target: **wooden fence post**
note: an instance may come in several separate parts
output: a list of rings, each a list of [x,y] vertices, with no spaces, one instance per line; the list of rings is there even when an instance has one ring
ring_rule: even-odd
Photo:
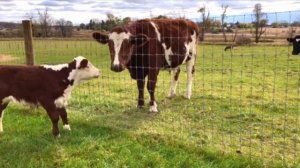
[[[25,54],[26,52],[26,64],[29,65],[34,65],[34,56],[33,43],[32,28],[32,24],[30,20],[24,20],[22,21],[24,33],[24,34]]]

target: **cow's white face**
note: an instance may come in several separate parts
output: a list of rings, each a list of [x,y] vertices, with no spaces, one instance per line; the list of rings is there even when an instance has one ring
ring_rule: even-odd
[[[85,58],[81,56],[79,56],[74,59],[74,60],[76,64],[74,69],[70,72],[68,79],[69,80],[74,80],[74,84],[82,82],[80,81],[88,80],[94,78],[96,78],[100,76],[100,71],[90,62]]]
[[[139,47],[144,45],[148,41],[148,37],[147,36],[143,34],[133,35],[128,31],[125,29],[120,27],[116,27],[108,34],[104,34],[96,32],[94,33],[93,34],[94,39],[103,44],[108,44],[110,52],[111,60],[111,70],[116,72],[120,72],[124,70],[126,67],[131,58],[134,48],[135,47]]]
[[[131,58],[133,47],[134,46],[130,44],[130,38],[131,34],[128,32],[124,32],[116,33],[118,32],[113,32],[108,34],[109,41],[108,44],[109,46],[112,63],[111,68],[114,71],[119,72],[125,69],[125,67],[127,63]]]

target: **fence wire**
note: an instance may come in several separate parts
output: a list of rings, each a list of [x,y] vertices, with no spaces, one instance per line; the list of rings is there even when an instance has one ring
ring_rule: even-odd
[[[249,158],[254,161],[260,161],[265,165],[280,164],[284,166],[290,166],[299,164],[299,152],[300,134],[299,130],[300,100],[300,55],[291,55],[292,46],[287,43],[286,38],[300,34],[300,27],[289,26],[277,28],[266,27],[266,32],[262,35],[261,42],[256,45],[253,41],[253,27],[247,28],[233,28],[233,32],[226,32],[229,42],[223,42],[222,33],[217,31],[206,33],[204,41],[199,43],[197,48],[196,71],[194,75],[192,98],[188,100],[183,98],[186,88],[186,82],[185,67],[181,67],[181,73],[177,86],[177,96],[172,99],[166,99],[170,85],[170,73],[165,70],[160,72],[155,92],[159,110],[158,116],[152,116],[152,126],[147,128],[140,126],[137,131],[145,135],[161,135],[172,139],[174,143],[169,145],[178,145],[177,141],[181,141],[183,145],[191,146],[195,148],[207,148],[220,153],[236,155]],[[147,113],[148,105],[142,110],[136,110],[136,104],[138,93],[135,80],[131,79],[128,72],[115,73],[110,70],[111,63],[109,51],[107,45],[100,45],[90,37],[89,39],[35,39],[34,44],[36,64],[53,64],[70,62],[76,56],[80,55],[84,56],[101,69],[102,75],[99,79],[84,83],[77,87],[72,94],[70,108],[80,110],[94,115],[109,114],[115,117],[116,121],[125,120],[125,123],[115,123],[116,127],[126,127],[126,121],[139,119],[145,116],[131,113]],[[22,39],[0,39],[0,64],[25,64],[25,58],[24,43]],[[285,12],[265,14],[265,19],[277,22],[288,19],[289,25],[299,17],[299,12]],[[226,23],[250,23],[255,21],[253,15],[242,15],[240,16],[226,16]],[[227,51],[223,51],[226,46],[235,44],[234,38],[236,29],[238,37],[246,37],[252,40],[252,44],[237,45]],[[146,103],[149,100],[147,90],[145,90]],[[86,107],[93,107],[94,111],[86,111]],[[180,37],[169,37],[174,41]],[[216,16],[213,20],[220,20]]]

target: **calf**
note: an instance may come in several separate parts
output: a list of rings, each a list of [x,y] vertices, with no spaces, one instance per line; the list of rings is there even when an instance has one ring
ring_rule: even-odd
[[[115,27],[107,34],[95,32],[93,35],[94,39],[100,43],[104,44],[108,44],[111,58],[111,71],[120,72],[127,68],[129,70],[131,77],[137,81],[138,90],[139,94],[138,99],[138,107],[142,107],[144,104],[144,94],[145,78],[148,77],[147,88],[150,95],[150,112],[157,112],[157,103],[156,105],[154,94],[158,75],[161,68],[171,68],[172,75],[170,91],[168,97],[172,97],[175,95],[177,82],[180,70],[179,65],[186,63],[187,75],[187,90],[185,96],[188,100],[191,96],[192,78],[194,71],[194,65],[196,57],[196,53],[197,41],[199,32],[198,27],[194,22],[188,20],[178,19],[146,19],[128,23],[130,24],[120,27]]]
[[[300,35],[298,35],[293,38],[287,38],[287,41],[291,43],[293,43],[293,49],[292,54],[294,55],[298,55],[300,52]]]
[[[51,65],[31,66],[7,65],[1,65],[0,68],[0,132],[3,132],[2,122],[4,114],[4,110],[10,101],[20,101],[42,106],[46,111],[52,122],[52,132],[54,136],[59,136],[58,121],[60,116],[63,122],[63,128],[69,130],[71,129],[68,123],[66,108],[69,97],[70,98],[72,87],[83,81],[98,77],[100,75],[100,71],[85,58],[81,56],[77,56],[73,61],[68,64]]]

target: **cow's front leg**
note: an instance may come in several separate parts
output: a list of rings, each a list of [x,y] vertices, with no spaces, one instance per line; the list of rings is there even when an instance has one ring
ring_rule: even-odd
[[[137,80],[138,94],[139,92],[138,99],[138,103],[137,107],[140,108],[142,108],[144,105],[144,92],[145,78],[138,78]]]
[[[176,89],[178,81],[179,73],[180,73],[180,69],[178,66],[177,68],[171,69],[171,84],[168,96],[168,98],[171,98],[175,96],[176,94]]]
[[[58,110],[59,114],[61,117],[63,124],[63,129],[68,130],[70,131],[71,129],[69,124],[68,123],[67,113],[65,108],[59,108]]]
[[[156,72],[150,73],[148,77],[147,88],[150,96],[150,100],[149,105],[150,103],[150,107],[149,111],[152,112],[158,112],[157,107],[157,105],[155,99],[155,91],[157,79],[158,71]]]
[[[194,66],[195,60],[195,56],[193,56],[191,60],[186,63],[187,79],[186,90],[185,97],[188,99],[190,99],[192,94],[192,85],[194,70],[195,72]]]
[[[2,123],[4,116],[4,109],[6,108],[7,104],[0,104],[0,133],[3,132],[3,123]]]

